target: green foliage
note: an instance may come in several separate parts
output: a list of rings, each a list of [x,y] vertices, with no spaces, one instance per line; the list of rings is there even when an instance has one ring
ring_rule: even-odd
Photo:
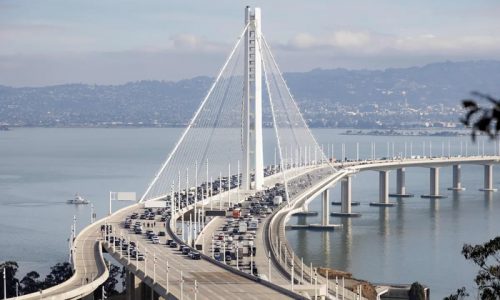
[[[480,99],[486,100],[492,104],[492,108],[479,106],[474,99],[466,99],[462,101],[462,105],[467,112],[465,116],[461,121],[466,127],[472,127],[472,137],[474,141],[475,139],[477,132],[484,133],[493,138],[500,132],[500,99],[496,99],[488,95],[477,92],[473,92],[472,95]]]
[[[19,282],[17,278],[15,276],[18,270],[18,266],[17,262],[11,261],[7,261],[3,263],[0,263],[0,269],[1,277],[3,280],[3,273],[5,268],[7,283],[6,287],[7,293],[7,297],[14,297],[16,294],[16,286]],[[3,288],[3,284],[0,284],[0,295],[4,296],[3,295],[4,291]]]
[[[456,293],[452,294],[447,297],[446,297],[442,300],[460,300],[464,299],[470,295],[467,292],[465,287],[461,287],[463,288],[457,289]]]
[[[424,287],[418,282],[414,282],[411,286],[409,292],[409,299],[412,300],[424,300],[426,299]]]
[[[104,298],[102,296],[102,287],[104,287],[104,289],[106,296],[107,297],[115,295],[120,294],[118,290],[117,291],[118,278],[122,278],[122,286],[125,286],[124,273],[125,275],[125,268],[119,269],[121,268],[117,266],[112,264],[109,264],[109,276],[107,280],[94,292],[94,296],[98,299]]]
[[[65,263],[57,263],[55,266],[51,267],[51,271],[46,277],[43,284],[43,289],[50,288],[48,287],[54,286],[63,282],[69,279],[73,274],[73,272],[71,264],[67,262],[63,262]]]
[[[493,299],[500,299],[500,236],[499,236],[483,244],[477,245],[472,245],[466,244],[463,246],[462,253],[467,260],[471,260],[480,268],[474,280],[478,287],[480,299],[486,300]]]
[[[39,280],[40,276],[38,272],[34,271],[30,271],[32,272],[27,273],[20,282],[21,284],[21,288],[22,294],[27,294],[36,292],[42,289],[44,283],[43,282]]]

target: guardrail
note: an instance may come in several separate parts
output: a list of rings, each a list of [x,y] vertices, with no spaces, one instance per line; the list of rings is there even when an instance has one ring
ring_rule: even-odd
[[[207,261],[234,274],[244,277],[252,281],[270,288],[282,294],[290,297],[296,299],[308,299],[301,295],[275,284],[263,279],[244,272],[234,268],[216,260],[209,256],[202,253],[200,253],[202,259]],[[193,250],[195,249],[185,243],[174,232],[172,228],[179,217],[181,213],[184,213],[190,210],[188,207],[174,215],[168,221],[167,232],[173,240],[174,240],[180,245],[185,245],[189,247]]]
[[[316,281],[320,284],[328,279],[319,274],[315,274],[315,271],[301,261],[289,245],[286,239],[285,227],[288,217],[294,213],[302,210],[305,203],[315,191],[304,190],[292,201],[290,205],[282,205],[276,210],[266,224],[267,228],[266,233],[266,245],[272,254],[272,261],[280,272],[291,281],[293,271],[294,277],[294,284],[300,283],[303,284],[312,284]],[[336,289],[329,289],[329,293],[349,299],[358,299],[358,295],[350,290],[336,286]],[[349,172],[337,172],[325,177],[314,185],[322,186],[326,184],[329,185],[332,180],[339,180]],[[277,228],[277,232],[272,233],[274,228]],[[303,204],[299,202],[306,199]],[[278,221],[278,227],[274,226]],[[338,175],[336,179],[334,175]],[[331,287],[335,285],[328,285]]]

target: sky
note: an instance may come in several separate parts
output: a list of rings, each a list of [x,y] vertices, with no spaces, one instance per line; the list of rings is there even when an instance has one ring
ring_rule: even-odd
[[[262,30],[283,72],[301,72],[317,68],[378,69],[415,66],[449,60],[453,61],[500,59],[500,2],[496,0],[418,0],[413,1],[395,0],[358,0],[354,1],[320,0],[278,0],[256,1],[224,0],[217,1],[169,0],[43,0],[0,0],[0,85],[19,86],[39,86],[69,83],[116,84],[140,80],[178,80],[199,76],[215,76],[242,30],[244,21],[244,9],[246,5],[262,7]]]

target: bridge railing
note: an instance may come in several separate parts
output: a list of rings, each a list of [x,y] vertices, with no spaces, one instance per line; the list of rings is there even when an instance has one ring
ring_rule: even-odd
[[[291,281],[292,272],[294,277],[294,284],[316,285],[316,281],[320,285],[325,283],[328,279],[317,273],[315,269],[303,264],[303,262],[288,243],[286,239],[286,222],[288,217],[295,212],[302,210],[302,203],[298,203],[297,201],[307,196],[308,190],[301,189],[295,193],[291,193],[290,197],[297,196],[291,201],[291,205],[284,205],[278,208],[275,213],[271,218],[269,223],[267,236],[268,240],[268,244],[277,264],[279,264],[281,272]],[[357,299],[358,295],[348,289],[337,286],[334,288],[336,284],[328,284],[329,288],[328,293],[338,296],[342,296],[348,299]],[[325,180],[333,174],[326,172],[320,172],[315,174],[315,182],[311,186],[319,183]],[[276,231],[272,229],[278,228]],[[277,227],[276,222],[279,222]],[[338,295],[336,294],[338,290]]]

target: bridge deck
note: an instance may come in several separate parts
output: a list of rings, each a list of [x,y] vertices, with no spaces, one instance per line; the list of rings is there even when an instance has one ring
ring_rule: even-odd
[[[156,255],[156,280],[155,291],[161,295],[167,287],[167,260],[169,267],[168,282],[169,292],[177,297],[181,294],[181,270],[183,281],[183,294],[186,299],[194,299],[194,281],[197,280],[198,290],[197,299],[283,299],[287,297],[270,288],[221,268],[205,260],[193,260],[181,254],[178,248],[170,248],[165,245],[166,238],[162,237],[160,244],[153,244],[143,235],[137,235],[122,226],[125,216],[139,210],[139,206],[135,205],[119,214],[113,215],[110,221],[114,228],[119,228],[117,236],[123,235],[126,240],[132,240],[138,244],[140,252],[146,253],[146,260],[137,262],[131,258],[130,263],[125,262],[129,269],[138,277],[147,282],[152,282],[154,263],[152,256]],[[119,251],[114,252],[110,249],[114,257],[120,259]],[[155,230],[164,230],[157,221]],[[121,261],[126,260],[126,255],[122,255]]]

